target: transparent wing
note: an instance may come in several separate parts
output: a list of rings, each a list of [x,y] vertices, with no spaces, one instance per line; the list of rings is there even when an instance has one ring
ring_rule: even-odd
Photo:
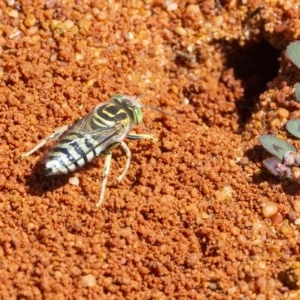
[[[96,149],[101,152],[111,145],[115,143],[120,142],[125,136],[128,130],[126,124],[120,120],[115,120],[106,112],[101,110],[101,106],[107,106],[107,104],[100,104],[84,117],[80,119],[71,126],[62,136],[58,142],[59,146],[70,145],[74,148],[78,149],[78,152],[82,152],[89,151]]]
[[[106,142],[110,141],[112,142],[107,144],[113,144],[113,143],[118,141],[118,137],[123,129],[119,126],[115,125],[116,126],[101,128],[87,132],[81,130],[75,126],[71,128],[61,137],[60,141],[66,140],[70,140],[69,144],[81,143],[84,139],[88,144],[92,137],[92,139],[97,141],[97,143],[92,146],[89,146],[92,148],[97,147],[103,143]]]
[[[104,104],[97,106],[85,116],[81,118],[80,118],[72,125],[71,126],[69,130],[71,130],[75,132],[83,132],[90,133],[94,130],[91,129],[90,123],[94,115],[96,110],[101,106],[106,105]],[[108,131],[110,128],[107,127]],[[114,127],[113,125],[112,127]]]
[[[114,135],[116,137],[121,133],[124,128],[119,122],[115,122],[110,126],[100,126],[97,128],[93,128],[92,124],[91,126],[91,121],[95,113],[95,110],[100,106],[97,106],[94,110],[89,113],[84,117],[80,119],[71,126],[68,131],[64,134],[62,138],[67,135],[78,135],[78,138],[76,138],[72,141],[76,141],[85,137],[87,138],[90,137],[98,141],[98,145],[102,143],[103,141],[107,141],[109,139],[113,139]]]

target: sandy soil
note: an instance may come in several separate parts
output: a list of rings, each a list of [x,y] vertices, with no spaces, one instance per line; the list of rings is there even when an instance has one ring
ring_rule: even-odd
[[[299,78],[299,71],[285,60],[283,52],[288,43],[300,36],[299,0],[265,1],[261,7],[261,1],[171,1],[150,0],[138,1],[21,1],[0,1],[0,199],[0,299],[289,299],[299,299],[300,276],[299,257],[299,218],[300,210],[299,187],[290,182],[277,180],[261,168],[261,161],[269,155],[258,144],[258,135],[268,133],[288,137],[282,127],[287,120],[299,116],[300,105],[293,100],[293,85]],[[25,160],[21,156],[58,127],[73,122],[98,104],[105,102],[115,93],[142,95],[144,104],[162,108],[169,114],[144,109],[144,121],[135,131],[157,135],[159,141],[128,141],[133,157],[128,174],[120,185],[115,180],[124,167],[125,157],[120,148],[115,150],[104,203],[99,209],[94,208],[100,189],[103,158],[96,159],[87,166],[68,176],[46,178],[41,160],[47,146]],[[300,142],[287,137],[296,147]]]

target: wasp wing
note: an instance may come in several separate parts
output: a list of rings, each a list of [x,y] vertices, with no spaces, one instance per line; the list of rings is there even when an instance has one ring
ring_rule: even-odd
[[[86,139],[90,139],[97,142],[95,143],[95,147],[99,147],[103,143],[103,151],[108,146],[115,143],[119,142],[125,137],[127,133],[129,128],[127,123],[117,118],[112,120],[110,113],[113,112],[107,112],[103,109],[109,106],[105,103],[97,106],[90,112],[84,117],[80,119],[71,126],[64,136],[72,134],[78,136],[77,138],[73,136],[73,141],[77,142],[77,140]],[[117,113],[115,110],[113,113]]]
[[[119,142],[118,138],[121,129],[117,126],[107,128],[103,128],[88,133],[84,132],[75,131],[71,128],[64,134],[62,136],[52,148],[45,154],[44,159],[46,166],[46,173],[49,175],[64,174],[73,171],[89,162],[95,157],[105,153],[114,145]]]
[[[63,135],[59,141],[59,143],[65,143],[63,144],[85,146],[81,148],[88,148],[90,151],[96,148],[101,147],[101,151],[105,150],[106,147],[117,142],[119,137],[122,130],[120,126],[115,125],[115,126],[96,129],[89,131],[81,130],[82,126],[78,127],[76,126],[72,127]]]
[[[95,115],[95,111],[101,106],[103,106],[106,104],[101,104],[96,107],[84,117],[78,119],[74,124],[70,126],[69,130],[71,130],[75,132],[84,132],[89,133],[94,130],[91,125],[92,119],[93,119]],[[104,127],[107,128],[112,128],[115,126],[113,125],[110,127]]]

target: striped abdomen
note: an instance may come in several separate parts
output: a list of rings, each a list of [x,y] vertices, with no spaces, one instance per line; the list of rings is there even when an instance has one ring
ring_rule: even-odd
[[[103,151],[103,144],[99,144],[97,140],[93,139],[92,137],[87,134],[83,134],[75,132],[70,132],[65,134],[61,140],[51,149],[49,151],[46,155],[45,160],[45,170],[47,176],[65,174],[75,170],[80,167],[81,167],[98,155]]]

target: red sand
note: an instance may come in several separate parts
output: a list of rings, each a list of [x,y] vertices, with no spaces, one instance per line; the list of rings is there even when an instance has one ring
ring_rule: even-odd
[[[86,1],[34,1],[24,3],[9,0],[0,2],[0,131],[1,135],[0,146],[0,299],[295,299],[299,298],[299,226],[297,222],[300,211],[299,188],[289,182],[281,182],[262,169],[261,162],[268,155],[258,144],[258,135],[271,132],[286,137],[283,126],[287,119],[299,117],[299,104],[293,101],[292,88],[300,73],[286,61],[281,53],[289,42],[299,37],[299,14],[295,1],[265,1],[265,6],[260,8],[260,1],[213,1],[167,1],[125,1],[120,2]],[[115,150],[104,203],[98,210],[94,206],[100,191],[103,158],[95,159],[92,163],[69,176],[47,178],[39,161],[47,147],[26,159],[19,157],[61,125],[70,124],[116,93],[143,95],[143,103],[164,109],[169,115],[144,109],[144,122],[136,131],[157,135],[159,141],[128,141],[133,157],[128,174],[120,185],[115,180],[124,167],[125,157],[120,149]],[[78,185],[69,184],[68,179],[75,176],[80,180]],[[295,146],[300,146],[300,141],[293,141]]]

